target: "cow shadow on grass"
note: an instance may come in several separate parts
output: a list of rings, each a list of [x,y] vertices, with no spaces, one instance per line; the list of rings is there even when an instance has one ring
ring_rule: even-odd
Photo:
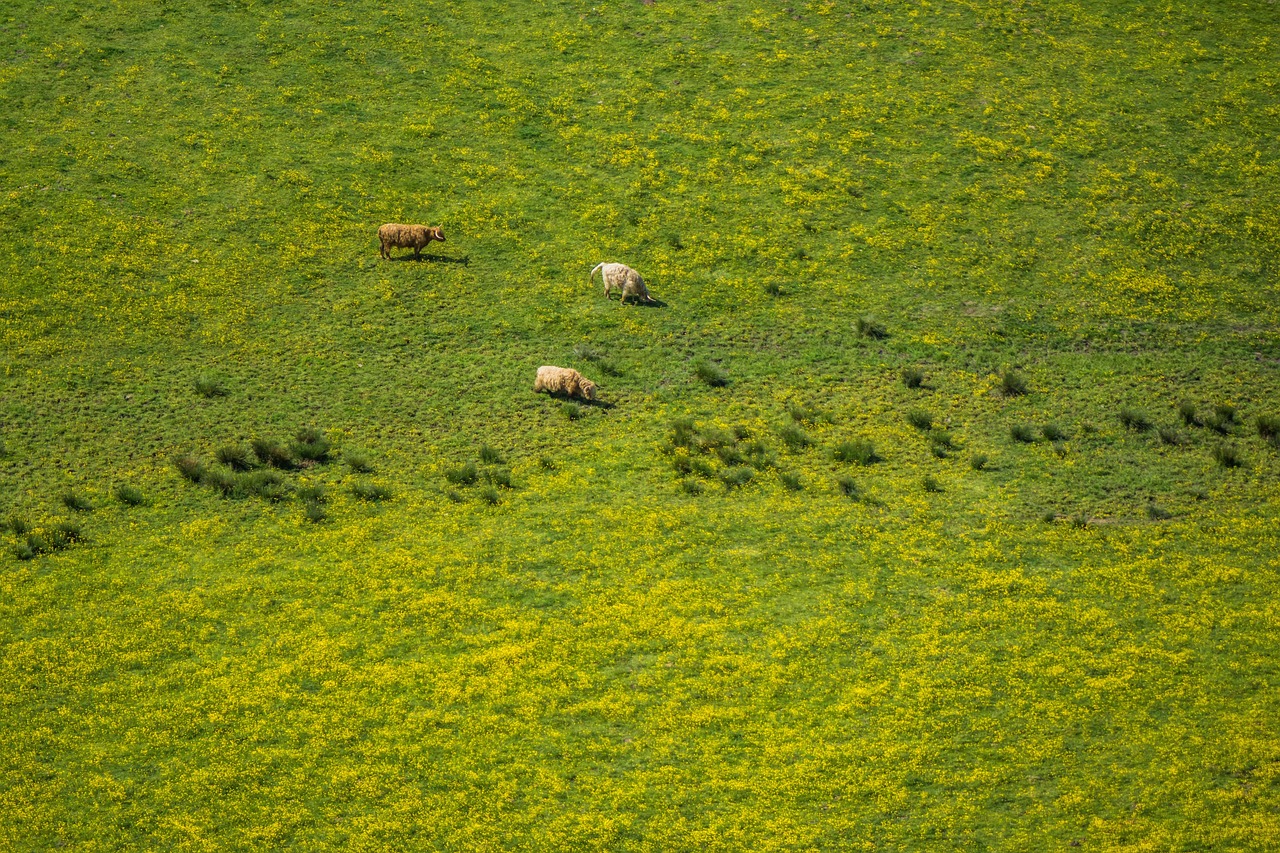
[[[565,402],[574,403],[583,408],[592,409],[598,409],[602,411],[608,411],[616,408],[616,404],[603,400],[598,399],[594,400],[588,400],[578,397],[555,393],[547,393],[550,398],[558,402]]]
[[[653,297],[651,301],[646,301],[629,298],[625,307],[638,307],[652,309],[658,309],[670,307],[665,301]],[[609,300],[612,304],[615,301],[611,299]]]
[[[456,257],[433,254],[423,254],[417,257],[411,254],[394,256],[389,260],[400,262],[426,262],[455,264],[463,266],[469,266],[470,260],[469,255],[460,257]]]

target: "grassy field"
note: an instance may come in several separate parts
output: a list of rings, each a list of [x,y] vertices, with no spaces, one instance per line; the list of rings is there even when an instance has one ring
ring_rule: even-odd
[[[0,848],[18,850],[427,849],[1256,851],[1280,848],[1280,5],[1274,2],[947,2],[478,2],[418,4],[251,2],[29,4],[0,9]],[[575,367],[601,384],[601,405],[572,405],[531,392],[541,364]],[[640,269],[659,304],[619,306],[586,279],[606,259]],[[396,220],[444,227],[422,259],[379,260],[376,227]],[[278,444],[278,468],[255,463],[252,441]]]

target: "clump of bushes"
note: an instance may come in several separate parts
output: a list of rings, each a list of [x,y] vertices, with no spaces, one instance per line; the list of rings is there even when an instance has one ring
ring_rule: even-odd
[[[1152,430],[1153,424],[1149,417],[1142,411],[1127,407],[1124,407],[1119,410],[1118,416],[1121,423],[1125,428],[1135,432],[1146,432]]]
[[[1029,425],[1025,424],[1017,424],[1010,427],[1010,435],[1016,441],[1022,443],[1034,443],[1037,439],[1036,431]]]
[[[909,411],[906,416],[907,422],[912,426],[921,431],[927,431],[931,429],[933,425],[933,416],[929,413],[918,409]]]
[[[273,440],[257,438],[250,443],[254,454],[260,463],[274,468],[287,470],[295,467],[295,460],[293,455],[289,450]]]
[[[800,491],[803,487],[801,479],[798,474],[792,472],[780,471],[778,475],[781,485],[789,491]]]
[[[1002,376],[1000,385],[1002,393],[1007,397],[1012,397],[1025,395],[1028,391],[1028,386],[1025,377],[1017,371],[1011,369],[1005,371]]]
[[[298,431],[295,436],[295,441],[291,443],[292,452],[298,459],[311,463],[322,463],[328,461],[331,451],[331,444],[319,429],[311,428],[305,428]]]
[[[371,502],[379,502],[391,498],[392,494],[388,487],[367,481],[357,481],[351,484],[351,492],[362,501]]]
[[[214,398],[226,396],[228,393],[224,383],[216,375],[209,373],[198,375],[194,381],[194,386],[197,393],[201,396],[207,398]]]
[[[750,472],[754,477],[754,470],[764,470],[775,466],[775,459],[764,440],[751,438],[751,430],[744,425],[736,425],[728,430],[710,425],[699,427],[690,419],[682,418],[672,421],[669,444],[666,449],[675,472],[682,477],[720,478],[728,488],[735,488],[751,478],[741,472]]]
[[[838,462],[853,463],[865,466],[881,461],[881,457],[877,453],[873,442],[865,439],[856,439],[839,443],[834,449],[833,456]]]
[[[61,495],[60,500],[66,508],[76,512],[90,512],[93,508],[92,503],[85,497],[79,493],[73,490],[69,490]]]
[[[888,333],[886,327],[872,316],[862,316],[856,322],[856,326],[858,334],[863,337],[875,340],[880,340],[888,337]]]
[[[1234,445],[1223,443],[1215,446],[1211,452],[1213,457],[1218,464],[1225,468],[1236,468],[1244,466],[1244,460],[1237,447]]]
[[[723,387],[729,385],[729,379],[727,373],[709,360],[701,359],[694,363],[693,368],[696,377],[709,387]]]

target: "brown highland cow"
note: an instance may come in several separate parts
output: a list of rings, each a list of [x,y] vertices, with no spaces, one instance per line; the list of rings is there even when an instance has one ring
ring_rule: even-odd
[[[421,249],[433,240],[443,242],[445,238],[440,227],[404,224],[384,224],[377,230],[381,246],[381,258],[390,259],[390,248],[413,248],[415,259],[420,257]]]
[[[553,395],[577,397],[590,401],[596,400],[597,385],[574,370],[552,366],[541,366],[537,371],[534,389],[535,393],[545,391]]]

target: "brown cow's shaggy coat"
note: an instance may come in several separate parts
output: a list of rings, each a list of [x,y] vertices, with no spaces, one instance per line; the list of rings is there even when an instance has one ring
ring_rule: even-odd
[[[415,258],[419,258],[421,249],[433,240],[443,242],[445,238],[440,227],[392,223],[382,225],[378,230],[382,258],[390,259],[390,248],[413,248]]]
[[[596,272],[601,272],[605,295],[607,299],[614,288],[619,290],[621,295],[620,305],[624,303],[630,295],[654,303],[640,274],[633,269],[623,264],[617,263],[601,263],[592,270],[589,279],[593,285]]]
[[[553,395],[562,395],[572,397],[580,397],[586,400],[595,400],[597,387],[595,383],[587,379],[575,370],[553,366],[543,366],[538,369],[534,387],[535,392],[545,391]]]

